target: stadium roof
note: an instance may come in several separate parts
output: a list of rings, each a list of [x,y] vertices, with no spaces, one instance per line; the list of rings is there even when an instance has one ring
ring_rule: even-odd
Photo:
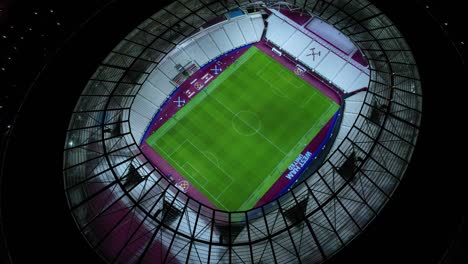
[[[101,62],[96,72],[90,67],[88,71],[92,79],[79,81],[84,91],[74,91],[73,99],[63,101],[69,110],[81,93],[70,119],[65,139],[62,129],[61,143],[54,143],[54,149],[65,141],[63,159],[63,173],[67,202],[78,227],[92,248],[108,262],[133,261],[151,262],[155,261],[201,263],[212,261],[221,262],[269,263],[278,262],[317,263],[330,258],[360,234],[382,210],[397,188],[410,164],[420,130],[422,111],[422,83],[411,47],[396,25],[379,9],[367,1],[318,1],[264,2],[232,1],[174,1],[165,6],[126,35]],[[227,212],[214,209],[187,196],[167,180],[143,155],[133,134],[129,110],[143,82],[161,58],[175,46],[204,25],[233,9],[240,7],[253,12],[266,6],[274,8],[287,5],[294,5],[330,23],[350,37],[365,55],[370,65],[370,82],[365,94],[363,105],[345,137],[320,166],[314,169],[288,192],[262,207],[243,212]],[[357,154],[363,161],[357,168],[353,181],[347,180],[339,172],[343,165]],[[123,180],[136,172],[145,179],[145,188],[128,187]],[[96,200],[99,195],[107,195],[109,200]],[[56,176],[59,169],[55,167],[50,173]],[[100,125],[89,125],[96,120],[100,121]],[[106,222],[110,215],[113,222]],[[104,224],[94,225],[102,220]]]
[[[175,1],[153,15],[124,38],[104,61],[88,83],[74,111],[65,146],[64,165],[65,188],[72,214],[91,245],[108,261],[209,262],[298,262],[317,263],[329,258],[355,238],[382,209],[403,177],[415,146],[420,122],[422,106],[422,90],[417,67],[410,48],[396,26],[376,6],[364,1],[332,2],[312,1],[296,4],[312,15],[320,17],[350,37],[369,60],[371,76],[363,105],[353,125],[339,147],[313,172],[281,197],[261,207],[244,212],[226,212],[211,208],[187,196],[147,160],[140,150],[129,110],[141,86],[159,61],[179,43],[212,20],[237,7],[254,12],[266,7],[277,8],[288,4],[284,2],[229,2]],[[345,163],[357,156],[363,160],[351,174],[355,173],[354,179],[344,175]],[[127,186],[131,176],[135,174],[144,181]],[[117,214],[109,221],[107,214]],[[122,235],[121,228],[129,231]]]

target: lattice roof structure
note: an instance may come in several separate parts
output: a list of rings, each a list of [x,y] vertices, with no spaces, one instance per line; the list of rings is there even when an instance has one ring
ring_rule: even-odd
[[[221,263],[320,263],[332,256],[358,236],[381,211],[403,178],[416,144],[421,119],[422,101],[422,89],[416,62],[405,39],[389,18],[371,3],[365,0],[335,1],[270,1],[264,2],[234,1],[190,1],[174,1],[143,22],[122,40],[103,61],[86,86],[76,106],[68,129],[64,152],[63,169],[66,194],[71,212],[79,229],[92,247],[108,262]],[[266,7],[273,8],[285,7],[319,17],[348,36],[363,53],[369,62],[370,78],[368,88],[362,96],[362,107],[356,112],[347,112],[345,101],[343,117],[352,116],[353,123],[349,124],[345,134],[319,165],[307,171],[306,175],[285,194],[261,207],[241,212],[220,211],[200,203],[185,194],[148,161],[140,149],[131,116],[132,105],[145,81],[161,60],[176,46],[194,33],[202,26],[236,8],[256,12]],[[344,165],[357,156],[362,161],[354,166],[350,176]]]

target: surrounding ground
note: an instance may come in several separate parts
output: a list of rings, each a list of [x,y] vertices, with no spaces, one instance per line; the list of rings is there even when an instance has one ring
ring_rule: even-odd
[[[222,72],[208,87],[201,92],[147,139],[147,143],[152,147],[218,208],[231,211],[251,209],[336,112],[339,106],[293,73],[255,47],[252,47],[233,64]]]

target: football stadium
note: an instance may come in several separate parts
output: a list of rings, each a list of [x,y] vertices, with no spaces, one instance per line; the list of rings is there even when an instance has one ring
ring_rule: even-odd
[[[324,20],[337,10],[325,2],[305,2],[301,5],[283,2],[228,2],[229,9],[220,1],[208,5],[195,1],[175,1],[140,24],[106,57],[85,88],[69,127],[64,158],[65,185],[71,208],[82,231],[93,230],[92,244],[107,248],[103,255],[119,262],[146,262],[156,258],[163,263],[196,262],[263,263],[320,262],[349,241],[378,213],[400,181],[417,138],[422,101],[417,67],[413,65],[388,65],[395,76],[388,81],[388,69],[372,69],[365,51],[379,58],[394,57],[414,61],[404,41],[388,19],[368,3],[353,1],[343,8],[353,10]],[[104,138],[101,151],[108,152],[107,162],[97,158],[91,167],[79,159],[83,144],[89,145],[96,136]],[[388,42],[387,47],[399,46],[398,54],[387,54],[367,38],[375,36],[365,27],[385,28],[378,35]],[[81,208],[95,201],[101,209],[82,215]],[[82,132],[94,126],[104,126],[105,130],[99,134]],[[411,99],[399,100],[398,93],[410,93]],[[83,169],[89,172],[84,179],[78,176]],[[116,98],[107,101],[96,93]],[[345,13],[369,18],[364,21]],[[107,65],[129,68],[127,72]],[[98,105],[102,105],[103,111],[93,111]],[[132,90],[122,84],[133,83]],[[381,139],[381,144],[369,143]]]
[[[18,160],[31,159],[31,166],[13,162],[12,154],[2,156],[2,170],[5,174],[6,201],[25,201],[31,209],[24,211],[15,205],[5,211],[6,234],[12,246],[24,244],[26,230],[35,229],[25,219],[32,219],[58,227],[62,224],[72,226],[70,233],[58,231],[57,248],[84,248],[106,263],[333,263],[345,260],[361,247],[377,254],[386,247],[380,243],[364,244],[370,236],[383,241],[399,234],[402,244],[412,244],[411,232],[427,233],[414,222],[398,232],[389,226],[417,216],[437,203],[423,203],[410,193],[412,188],[421,191],[434,180],[420,169],[446,157],[447,151],[438,151],[450,139],[442,133],[463,133],[455,125],[423,118],[423,87],[429,87],[427,94],[452,98],[438,100],[436,105],[453,102],[452,116],[463,103],[433,87],[455,87],[430,81],[441,76],[455,76],[454,64],[433,63],[430,58],[444,54],[435,48],[432,56],[419,49],[424,33],[407,29],[425,23],[425,14],[414,24],[401,22],[409,17],[388,14],[411,11],[395,10],[391,4],[364,0],[314,0],[286,1],[202,0],[144,1],[137,7],[125,0],[95,2],[96,9],[83,5],[70,17],[64,16],[67,6],[31,10],[32,19],[24,18],[26,34],[18,33],[18,42],[35,33],[40,41],[29,40],[21,43],[43,43],[46,47],[59,46],[46,39],[53,34],[63,40],[63,46],[50,52],[41,48],[43,66],[30,86],[25,86],[27,99],[18,106],[18,116],[7,126],[5,152],[16,149]],[[44,185],[49,186],[26,202],[28,192],[11,189],[15,183],[29,189]],[[53,91],[56,99],[30,105]],[[430,116],[441,116],[432,107],[429,99],[427,111]],[[428,73],[432,71],[443,71],[446,64],[452,75]],[[32,172],[20,178],[13,167]],[[37,261],[45,254],[36,241]],[[421,4],[421,12],[432,12],[432,5]],[[57,206],[36,206],[35,199],[44,205],[56,202]],[[19,259],[24,257],[14,249],[12,255]],[[431,137],[421,131],[431,131],[438,136]],[[10,40],[13,35],[5,33],[3,40]],[[92,263],[80,256],[75,261]],[[14,44],[13,53],[24,46]],[[44,30],[50,24],[55,33]],[[68,242],[77,235],[80,242]],[[50,228],[36,224],[44,232]],[[34,242],[44,236],[31,236]],[[436,193],[427,191],[426,198]]]
[[[201,192],[218,208],[231,211],[251,209],[269,189],[333,116],[338,111],[338,105],[284,67],[256,48],[251,47],[202,91],[145,141]]]

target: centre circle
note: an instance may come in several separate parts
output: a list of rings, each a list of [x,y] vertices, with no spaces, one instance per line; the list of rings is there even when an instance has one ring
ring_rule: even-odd
[[[251,136],[255,134],[260,131],[261,127],[261,121],[257,114],[253,112],[249,111],[240,111],[233,117],[232,121],[232,125],[235,131],[240,134],[246,136]]]

